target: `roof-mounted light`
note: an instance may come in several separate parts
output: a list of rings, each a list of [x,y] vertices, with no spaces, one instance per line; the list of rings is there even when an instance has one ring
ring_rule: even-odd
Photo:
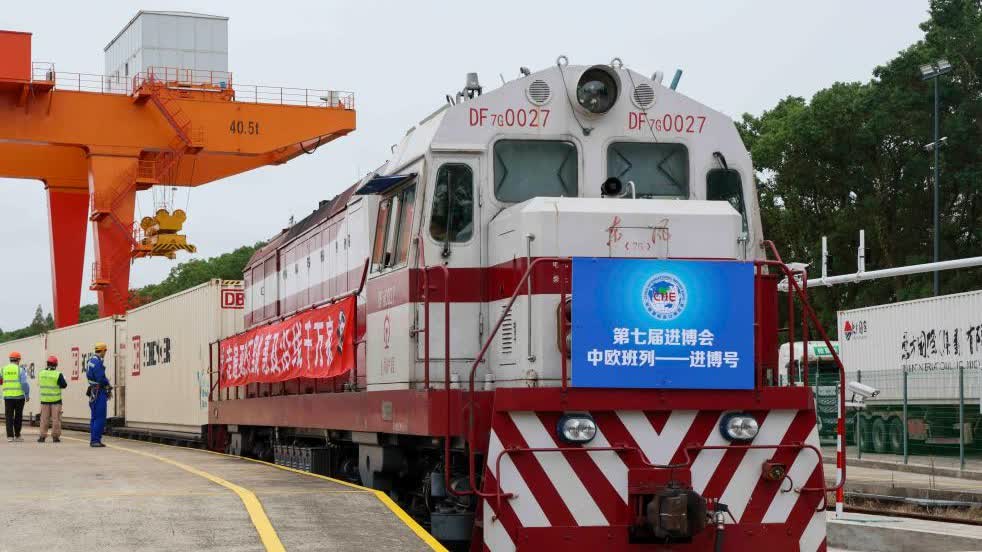
[[[608,112],[616,103],[619,93],[619,80],[616,74],[609,67],[601,66],[593,66],[584,71],[577,82],[576,91],[576,98],[580,107],[593,114],[603,114]]]

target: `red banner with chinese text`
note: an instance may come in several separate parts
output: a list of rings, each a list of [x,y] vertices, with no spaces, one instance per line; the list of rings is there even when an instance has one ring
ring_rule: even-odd
[[[351,370],[355,361],[354,338],[355,328],[354,317],[356,301],[354,297],[349,297],[335,303],[300,313],[280,322],[260,327],[220,341],[220,387],[224,388],[259,382],[268,383],[285,381],[297,378],[326,378],[342,375]]]

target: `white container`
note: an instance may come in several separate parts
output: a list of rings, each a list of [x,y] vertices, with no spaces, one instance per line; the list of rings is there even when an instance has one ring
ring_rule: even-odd
[[[855,381],[860,370],[862,382],[880,389],[880,394],[868,403],[896,403],[903,399],[903,371],[908,373],[908,400],[910,404],[958,404],[959,366],[963,367],[966,403],[979,404],[979,376],[982,369],[982,291],[963,293],[838,312],[838,340],[848,381]]]
[[[14,351],[21,353],[20,365],[26,369],[30,386],[30,401],[25,405],[24,414],[25,419],[32,418],[40,413],[40,397],[37,377],[37,373],[45,368],[47,356],[44,345],[44,334],[7,342],[0,344],[0,366],[4,366],[9,363],[9,354]]]
[[[199,76],[209,73],[228,74],[228,17],[185,12],[140,11],[105,48],[105,74],[114,87],[127,85],[133,76],[151,67],[189,69]],[[201,82],[207,82],[202,78],[197,78]]]
[[[90,418],[89,402],[85,394],[87,387],[85,368],[88,358],[92,356],[95,343],[102,342],[107,344],[108,351],[104,359],[107,378],[116,389],[107,406],[107,417],[124,417],[125,391],[125,379],[117,368],[118,344],[125,340],[125,323],[122,317],[109,317],[77,325],[50,331],[46,336],[46,344],[47,354],[52,354],[58,357],[60,362],[59,366],[67,381],[68,387],[62,391],[63,403],[63,420],[72,423],[88,423]]]
[[[119,347],[123,353],[126,378],[126,427],[188,433],[199,433],[202,425],[207,424],[207,411],[209,388],[209,344],[243,329],[243,282],[216,279],[130,311],[126,320],[128,340]]]

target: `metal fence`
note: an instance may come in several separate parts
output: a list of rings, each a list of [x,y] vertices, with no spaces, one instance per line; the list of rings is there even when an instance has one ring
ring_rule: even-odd
[[[862,406],[847,409],[847,443],[851,445],[849,455],[861,458],[864,454],[892,455],[897,462],[910,463],[913,456],[918,463],[928,461],[934,464],[964,466],[969,459],[982,459],[982,415],[980,411],[980,385],[982,381],[979,367],[963,365],[930,371],[856,371],[848,374],[847,381],[859,381],[878,390],[877,396],[862,400]]]
[[[352,92],[334,90],[242,84],[233,81],[231,72],[153,67],[131,78],[126,77],[56,71],[53,63],[46,62],[32,62],[32,81],[39,83],[53,83],[55,89],[74,91],[129,95],[134,93],[139,87],[150,81],[160,82],[169,88],[219,92],[231,89],[234,102],[321,107],[350,110],[354,109],[354,96]]]

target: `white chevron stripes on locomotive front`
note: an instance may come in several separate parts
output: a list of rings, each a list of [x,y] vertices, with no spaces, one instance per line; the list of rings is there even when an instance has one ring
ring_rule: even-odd
[[[618,411],[617,415],[651,463],[660,465],[669,464],[696,417],[698,411],[673,411],[660,434],[656,431],[643,411]]]
[[[803,552],[817,551],[826,540],[826,512],[823,510],[814,512],[799,541],[799,550]]]
[[[608,525],[606,518],[564,455],[559,452],[537,452],[533,453],[579,526],[597,526]],[[553,437],[536,414],[532,412],[513,412],[510,417],[530,448],[552,448],[556,447]]]
[[[800,453],[788,470],[788,477],[797,486],[803,486],[812,474],[819,463],[819,457],[807,448]],[[797,499],[797,495],[793,493],[778,493],[772,501],[762,520],[763,523],[784,523],[787,519],[789,514]],[[819,444],[818,431],[817,427],[813,427],[805,442],[818,448]]]
[[[618,453],[613,451],[596,451],[587,453],[603,473],[611,485],[618,493],[623,501],[628,501],[628,468]],[[590,447],[601,448],[610,447],[611,445],[599,427]]]
[[[501,519],[496,518],[489,502],[485,500],[482,505],[483,509],[483,537],[485,547],[492,552],[515,552],[516,546],[505,528]]]
[[[538,413],[524,411],[505,414],[515,428],[505,431],[513,438],[504,442],[496,431],[492,431],[487,459],[489,475],[495,476],[500,490],[516,495],[502,503],[509,512],[505,518],[526,527],[550,527],[550,511],[567,511],[578,526],[607,526],[610,518],[590,493],[594,486],[609,484],[626,503],[628,466],[621,454],[608,451],[588,452],[587,456],[597,468],[594,476],[587,476],[573,468],[568,457],[562,452],[535,452],[517,465],[508,454],[502,457],[500,473],[495,474],[495,460],[504,447],[552,448],[558,446],[553,436],[555,428],[545,423]],[[734,517],[740,521],[750,503],[754,503],[755,515],[750,517],[749,522],[787,523],[793,509],[797,512],[791,521],[806,524],[800,538],[801,550],[818,550],[825,541],[825,513],[810,514],[798,502],[803,496],[797,492],[779,492],[772,497],[760,491],[761,464],[776,454],[775,449],[752,449],[744,452],[737,468],[733,469],[735,458],[727,461],[727,474],[719,470],[727,452],[720,450],[693,450],[692,481],[695,491],[702,493],[712,480],[713,487],[723,491],[720,500],[728,505]],[[700,424],[693,424],[699,415],[698,411],[672,411],[659,432],[646,413],[637,411],[617,411],[615,418],[624,428],[608,427],[628,434],[653,464],[670,464],[690,432],[696,434],[708,427],[707,433],[698,437],[707,445],[727,445],[718,428],[723,414],[713,414],[713,426],[703,414]],[[754,445],[772,445],[803,441],[818,446],[817,428],[805,426],[797,410],[774,410],[766,413]],[[515,547],[503,517],[493,515],[492,503],[483,503],[485,543],[490,551],[514,551]],[[819,465],[819,459],[811,449],[797,451],[788,473],[797,489],[804,486]],[[604,432],[603,416],[596,414],[599,428],[597,435],[587,448],[607,447],[612,444]],[[519,466],[531,467],[536,474],[525,473]]]
[[[776,453],[773,449],[751,449],[746,452],[726,487],[725,491],[720,498],[720,502],[727,505],[731,513],[736,520],[742,519],[746,507],[761,475],[761,465]],[[757,436],[753,441],[753,445],[776,445],[782,442],[797,412],[792,410],[774,410],[769,412],[761,425]]]
[[[518,471],[509,455],[501,457],[500,471],[497,475],[499,487],[516,495],[508,502],[520,522],[525,527],[542,527],[550,525],[539,503]],[[488,465],[493,469],[499,454],[503,449],[501,442],[496,433],[492,432],[490,437],[488,453]]]
[[[704,492],[710,480],[715,473],[725,453],[724,450],[716,449],[700,451],[693,462],[690,470],[693,489],[700,494]],[[705,443],[706,446],[721,446],[731,444],[722,435],[720,431],[711,431]],[[725,414],[722,412],[716,422],[715,427],[719,427]]]

